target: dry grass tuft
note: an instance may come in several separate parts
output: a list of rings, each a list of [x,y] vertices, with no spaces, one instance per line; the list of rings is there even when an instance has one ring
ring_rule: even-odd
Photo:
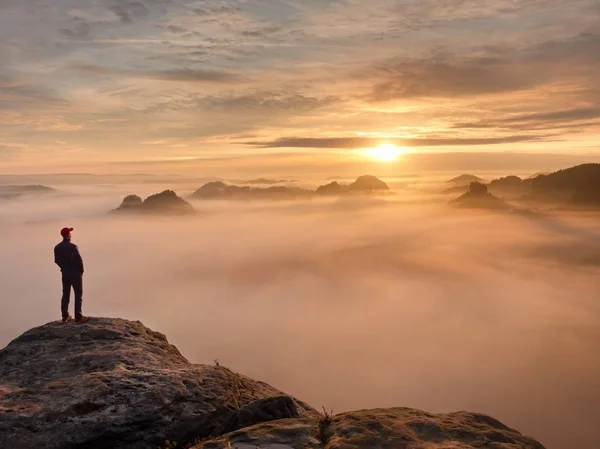
[[[317,437],[320,442],[325,446],[326,446],[331,438],[330,428],[333,421],[333,410],[329,412],[323,407],[323,411],[324,412],[320,413],[318,424],[318,432]]]

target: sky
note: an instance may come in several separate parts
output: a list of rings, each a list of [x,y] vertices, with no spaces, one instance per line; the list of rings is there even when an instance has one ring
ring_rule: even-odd
[[[172,171],[220,160],[224,166],[317,165],[335,166],[363,156],[362,149],[388,142],[417,153],[474,153],[507,152],[577,155],[592,158],[600,153],[600,3],[594,0],[214,0],[0,0],[0,173],[95,171]]]

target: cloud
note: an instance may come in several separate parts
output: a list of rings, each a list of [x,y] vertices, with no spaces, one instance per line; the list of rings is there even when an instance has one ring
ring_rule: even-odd
[[[0,154],[4,155],[8,154],[14,150],[12,148],[5,145],[1,145],[0,143]]]
[[[165,91],[159,99],[143,106],[133,108],[137,111],[145,113],[162,113],[178,111],[202,111],[212,116],[203,122],[214,120],[217,116],[222,121],[224,113],[228,116],[236,116],[236,124],[244,123],[244,126],[255,126],[262,123],[274,125],[287,116],[300,117],[310,112],[338,104],[343,101],[340,97],[329,95],[321,97],[304,95],[294,91],[257,90],[229,90],[210,95],[178,91]],[[134,91],[133,96],[137,95]]]
[[[101,66],[85,64],[78,64],[70,67],[74,70],[90,75],[101,76],[125,76],[154,79],[166,81],[193,83],[209,82],[210,83],[236,83],[243,82],[245,78],[237,74],[226,71],[206,69],[191,69],[185,68],[158,70],[144,69],[136,70]]]
[[[237,74],[225,71],[215,70],[191,69],[171,69],[173,70],[150,71],[145,75],[152,78],[170,81],[196,82],[236,83],[244,81],[245,78]]]
[[[247,111],[260,111],[264,113],[294,112],[299,114],[339,102],[341,99],[335,96],[327,96],[323,97],[307,96],[293,91],[289,92],[281,91],[255,91],[246,93],[233,93],[223,94],[216,96],[209,96],[199,99],[199,104],[206,107],[218,110],[224,110],[244,112]]]
[[[520,115],[499,120],[499,122],[504,123],[529,122],[542,122],[587,120],[600,118],[600,107],[597,108],[580,108],[567,110]]]
[[[11,160],[16,158],[26,147],[23,145],[8,145],[0,143],[0,160]]]
[[[27,79],[0,73],[0,111],[5,110],[26,110],[32,107],[44,108],[50,106],[65,105],[66,101],[54,95],[52,91],[41,86],[36,85]]]
[[[81,20],[71,28],[63,28],[59,31],[68,38],[79,39],[85,38],[89,36],[91,32],[91,25]]]
[[[166,27],[171,32],[179,34],[189,31],[185,28],[177,25],[171,24]]]
[[[148,8],[141,3],[136,1],[130,2],[122,2],[109,6],[108,9],[118,16],[121,22],[125,24],[133,24],[135,18],[143,17],[149,13]]]
[[[276,33],[282,30],[282,27],[278,25],[270,25],[261,28],[250,30],[246,30],[242,31],[241,35],[245,37],[254,38],[264,38],[271,35]]]
[[[574,38],[547,41],[529,48],[484,48],[484,56],[464,56],[456,52],[434,54],[427,58],[418,59],[401,57],[392,58],[376,65],[364,74],[364,78],[373,80],[374,85],[368,98],[373,101],[382,101],[418,97],[443,97],[452,98],[505,93],[529,89],[552,82],[563,81],[566,75],[573,78],[579,75],[588,77],[592,83],[591,88],[600,89],[599,83],[594,84],[593,72],[600,68],[600,62],[596,56],[600,51],[600,35],[585,33]]]
[[[388,61],[377,68],[378,75],[382,80],[376,82],[370,94],[369,98],[374,101],[385,101],[404,98],[421,97],[462,97],[507,92],[521,90],[533,87],[539,82],[539,75],[526,71],[522,71],[499,58],[481,58],[461,61],[457,60],[452,61],[453,57],[444,57],[439,60],[411,60],[399,59]]]
[[[59,113],[52,109],[42,109],[39,104],[34,102],[28,105],[21,104],[20,108],[15,106],[14,111],[7,107],[8,111],[3,113],[0,111],[0,129],[7,131],[21,130],[26,142],[32,137],[32,131],[63,132],[81,130],[84,126],[76,119],[65,118],[65,114]]]
[[[504,118],[500,118],[470,122],[464,122],[453,125],[454,128],[463,128],[482,129],[497,128],[519,130],[543,130],[573,128],[587,128],[596,126],[600,126],[600,122],[593,121],[600,118],[600,107],[585,107],[549,112],[516,115]]]
[[[543,139],[545,136],[509,136],[507,137],[483,138],[379,138],[357,137],[325,138],[313,138],[293,137],[276,139],[272,141],[256,142],[246,142],[246,145],[257,146],[268,148],[336,148],[355,149],[372,147],[380,145],[383,141],[400,146],[420,147],[453,146],[492,145],[500,144],[535,141]]]
[[[51,2],[32,0],[28,3],[4,0],[0,17],[0,77],[8,75],[15,82],[8,87],[0,81],[0,109],[20,112],[22,118],[1,123],[2,130],[25,137],[24,121],[51,123],[50,117],[59,117],[65,124],[89,123],[97,117],[129,120],[137,126],[119,127],[98,122],[75,133],[111,153],[119,133],[119,146],[134,148],[142,141],[253,132],[273,144],[278,137],[354,136],[357,132],[432,137],[467,138],[459,144],[529,142],[529,133],[544,136],[550,132],[566,140],[593,126],[597,118],[581,119],[542,117],[525,121],[502,122],[512,117],[600,107],[599,61],[600,36],[596,30],[598,11],[592,0],[554,0],[529,2],[524,0],[462,1],[408,0],[341,1],[288,0],[284,2],[246,1],[92,0]],[[81,157],[97,155],[81,150]],[[50,141],[63,139],[59,136],[48,136]]]

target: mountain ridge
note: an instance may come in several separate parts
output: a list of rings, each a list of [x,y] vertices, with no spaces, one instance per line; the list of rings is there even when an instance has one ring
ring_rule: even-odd
[[[288,199],[305,198],[313,196],[376,193],[390,191],[389,187],[386,183],[375,176],[369,175],[362,175],[350,184],[340,184],[336,181],[320,186],[315,190],[305,189],[297,187],[281,186],[260,187],[248,186],[240,186],[228,184],[222,181],[215,181],[207,183],[192,193],[188,198],[193,199]]]

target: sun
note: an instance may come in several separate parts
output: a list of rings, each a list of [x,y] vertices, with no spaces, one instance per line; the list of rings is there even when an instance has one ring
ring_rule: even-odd
[[[399,156],[406,153],[408,151],[404,148],[398,147],[390,143],[382,144],[380,146],[368,149],[367,154],[371,157],[377,160],[385,162],[391,162],[397,160]]]

